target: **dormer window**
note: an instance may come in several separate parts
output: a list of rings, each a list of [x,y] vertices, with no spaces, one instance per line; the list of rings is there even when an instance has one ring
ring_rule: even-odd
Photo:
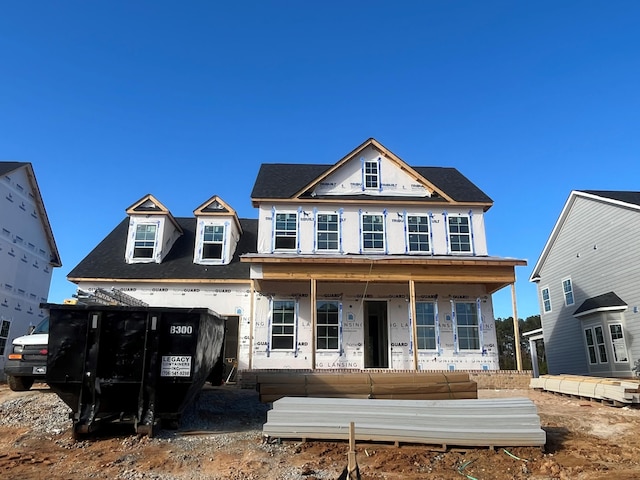
[[[157,230],[157,226],[153,224],[138,224],[136,227],[133,258],[138,259],[153,258],[156,240]]]
[[[377,160],[364,161],[364,185],[366,189],[379,189],[379,165]]]
[[[203,242],[202,259],[207,260],[221,260],[223,257],[223,250],[225,229],[223,225],[205,225],[203,232]]]

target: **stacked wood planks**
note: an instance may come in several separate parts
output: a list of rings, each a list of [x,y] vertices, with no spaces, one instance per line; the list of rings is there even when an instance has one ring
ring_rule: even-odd
[[[442,373],[422,372],[400,373],[291,373],[266,373],[257,375],[256,386],[262,403],[269,403],[286,396],[301,397],[360,398],[426,400],[449,399],[477,399],[477,383],[469,379],[469,373],[451,372]]]
[[[524,398],[467,399],[457,400],[401,400],[309,398],[284,397],[274,402],[273,407],[267,414],[267,421],[263,427],[263,435],[272,438],[348,440],[350,422],[354,422],[356,440],[365,441],[432,444],[444,447],[453,446],[495,447],[500,446],[543,446],[546,441],[545,431],[541,428],[536,406],[531,400]]]
[[[530,382],[530,387],[536,389],[541,389],[547,391],[597,400],[617,406],[640,403],[640,381],[631,379],[622,379],[595,377],[572,375],[543,375],[538,378],[532,378]]]

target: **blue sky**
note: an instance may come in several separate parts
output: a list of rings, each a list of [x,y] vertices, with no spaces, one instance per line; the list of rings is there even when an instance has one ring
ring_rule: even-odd
[[[455,166],[496,202],[485,217],[490,255],[528,259],[529,266],[517,268],[518,317],[539,314],[535,285],[527,280],[571,189],[639,190],[640,155],[640,1],[573,1],[268,1],[223,2],[203,1],[60,1],[1,2],[0,10],[0,159],[33,163],[64,266],[55,271],[48,301],[61,302],[76,290],[65,275],[125,217],[125,208],[150,192],[177,216],[191,216],[194,209],[216,193],[244,217],[257,218],[249,196],[261,162],[333,163],[371,136],[413,166]],[[494,315],[504,318],[512,315],[510,288],[494,295]]]

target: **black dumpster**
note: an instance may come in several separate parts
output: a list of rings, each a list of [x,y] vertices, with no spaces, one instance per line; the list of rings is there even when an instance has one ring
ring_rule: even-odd
[[[79,437],[92,432],[108,423],[132,423],[137,433],[152,436],[159,421],[176,425],[184,409],[191,402],[207,380],[220,384],[222,374],[222,351],[224,339],[224,319],[208,309],[110,306],[60,305],[48,304],[50,319],[46,380],[50,387],[72,410],[74,436]]]

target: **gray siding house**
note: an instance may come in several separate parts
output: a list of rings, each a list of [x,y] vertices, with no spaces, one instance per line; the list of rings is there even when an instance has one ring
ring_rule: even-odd
[[[609,377],[626,377],[634,375],[634,362],[640,358],[640,229],[640,192],[583,190],[572,191],[531,274],[530,280],[537,285],[549,374],[573,374]]]

